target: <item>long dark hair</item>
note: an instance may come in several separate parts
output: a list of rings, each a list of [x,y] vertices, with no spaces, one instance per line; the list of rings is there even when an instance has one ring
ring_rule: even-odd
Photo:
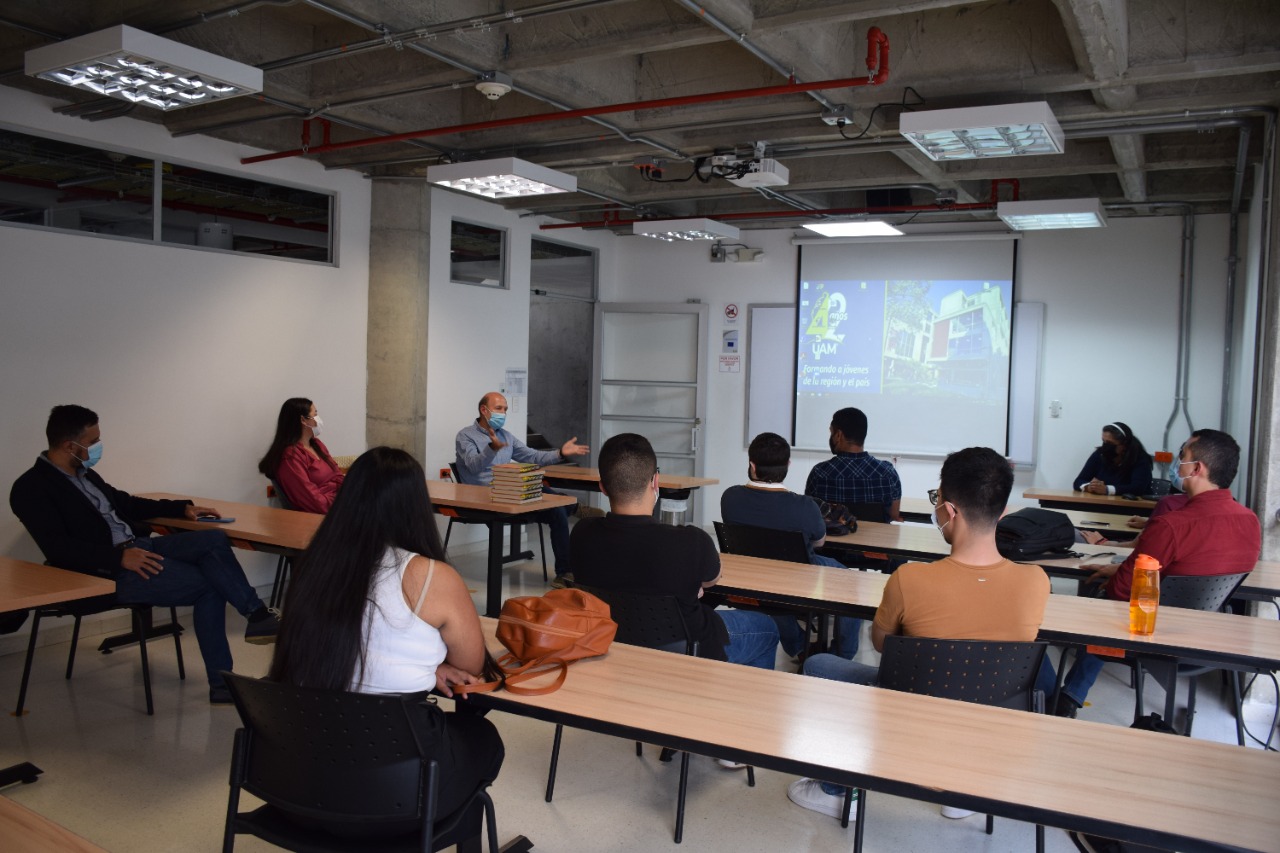
[[[301,441],[303,428],[301,420],[309,416],[313,401],[306,398],[297,397],[287,399],[282,405],[278,416],[276,430],[272,443],[258,465],[259,471],[270,479],[276,479],[284,453],[289,447]],[[313,438],[310,446],[325,461],[332,462],[331,458],[320,444]]]
[[[370,588],[389,546],[438,559],[444,558],[422,467],[405,451],[383,446],[366,451],[351,466],[342,487],[298,565],[289,592],[288,612],[283,619],[268,678],[292,685],[347,691],[363,672],[364,615],[370,596]]]
[[[1113,421],[1102,428],[1103,432],[1111,435],[1126,446],[1123,455],[1107,460],[1104,446],[1100,445],[1098,450],[1103,453],[1103,460],[1121,472],[1127,473],[1140,464],[1145,464],[1146,469],[1150,470],[1152,463],[1150,455],[1128,425],[1119,421]]]

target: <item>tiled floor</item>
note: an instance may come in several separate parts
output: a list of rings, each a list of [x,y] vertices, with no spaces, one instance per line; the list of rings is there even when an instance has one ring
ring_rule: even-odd
[[[210,708],[192,633],[184,641],[191,677],[179,683],[171,644],[157,642],[152,653],[156,716],[144,715],[137,652],[129,648],[108,656],[96,654],[96,639],[83,640],[73,681],[61,678],[66,644],[39,649],[25,717],[0,716],[0,765],[31,759],[46,772],[37,784],[7,788],[4,793],[116,853],[171,853],[218,850],[225,811],[230,744],[238,719],[233,708]],[[851,849],[852,829],[842,830],[836,820],[794,807],[785,796],[791,776],[761,770],[755,788],[746,788],[745,773],[725,770],[707,758],[692,759],[684,843],[677,849],[671,842],[678,763],[660,764],[654,747],[637,760],[631,742],[567,729],[554,803],[542,801],[552,730],[548,724],[495,713],[507,750],[506,764],[493,790],[501,839],[524,833],[542,850],[559,853],[656,850],[823,851]],[[1032,826],[997,818],[994,836],[985,836],[981,816],[958,821],[942,819],[935,805],[873,794],[869,800],[866,851],[1027,851],[1033,844]],[[1111,724],[1127,724],[1133,707],[1125,669],[1107,668],[1080,719]],[[1234,743],[1234,727],[1210,677],[1202,681],[1194,734],[1198,737]],[[239,672],[265,673],[272,648],[241,643],[242,619],[231,613],[227,619]],[[11,709],[22,667],[22,654],[0,655],[0,705]],[[510,566],[508,595],[543,592],[540,563]],[[481,599],[484,573],[483,553],[454,554],[455,561]],[[1247,713],[1254,733],[1264,733],[1274,707],[1252,702]],[[1075,849],[1062,831],[1049,828],[1047,850],[1062,853]],[[242,850],[271,849],[254,839],[242,838],[237,845]],[[1147,698],[1153,710],[1164,703],[1162,692],[1153,685]]]

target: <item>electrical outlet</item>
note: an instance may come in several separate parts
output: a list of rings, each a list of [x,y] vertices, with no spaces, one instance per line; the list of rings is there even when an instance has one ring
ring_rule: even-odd
[[[833,110],[829,110],[822,112],[820,118],[826,125],[838,127],[851,123],[852,111],[849,105],[845,104],[837,104]]]

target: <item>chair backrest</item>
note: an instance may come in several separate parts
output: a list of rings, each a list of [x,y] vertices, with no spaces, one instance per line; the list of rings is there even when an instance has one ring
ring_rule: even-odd
[[[609,605],[611,617],[618,625],[615,639],[619,642],[650,648],[681,652],[692,655],[697,655],[698,643],[691,633],[678,600],[675,596],[593,587],[574,583],[575,587],[596,596]]]
[[[781,530],[722,522],[715,522],[716,531],[722,552],[732,554],[803,563],[809,563],[809,554],[804,533],[799,531]]]
[[[1219,611],[1246,577],[1247,573],[1225,575],[1165,575],[1160,578],[1160,605],[1207,611]]]
[[[879,686],[894,690],[1020,710],[1035,710],[1034,685],[1047,644],[1036,642],[1001,642],[966,640],[942,640],[891,635],[886,637],[879,672]]]
[[[272,487],[274,491],[275,498],[282,509],[291,510],[295,509],[294,505],[290,502],[286,493],[277,479],[273,478],[269,478]]]
[[[424,757],[425,745],[410,724],[405,698],[303,688],[227,673],[226,680],[245,728],[242,788],[280,810],[303,819],[375,828],[378,824],[421,819],[435,798],[427,783],[435,764]],[[433,708],[423,708],[430,713],[441,714]],[[417,790],[417,797],[405,794]]]
[[[887,507],[883,503],[869,502],[862,502],[846,505],[857,520],[861,521],[883,523],[888,521]]]
[[[464,483],[460,476],[458,466],[455,460],[449,463],[449,467],[453,478],[453,482],[459,484]]]

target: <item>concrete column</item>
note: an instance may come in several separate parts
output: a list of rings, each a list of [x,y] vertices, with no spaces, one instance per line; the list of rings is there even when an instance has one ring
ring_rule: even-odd
[[[428,308],[428,277],[430,250],[430,188],[424,181],[379,180],[373,182],[370,245],[367,363],[368,376],[366,436],[369,446],[386,445],[406,450],[421,462],[425,459]]]
[[[1280,381],[1280,217],[1275,205],[1280,196],[1280,159],[1274,152],[1271,167],[1271,220],[1264,235],[1267,247],[1267,259],[1261,272],[1263,279],[1259,304],[1262,320],[1258,341],[1258,407],[1255,420],[1256,440],[1255,452],[1257,478],[1254,493],[1254,507],[1259,513],[1263,531],[1262,558],[1269,560],[1280,559],[1280,529],[1275,516],[1280,507]]]

